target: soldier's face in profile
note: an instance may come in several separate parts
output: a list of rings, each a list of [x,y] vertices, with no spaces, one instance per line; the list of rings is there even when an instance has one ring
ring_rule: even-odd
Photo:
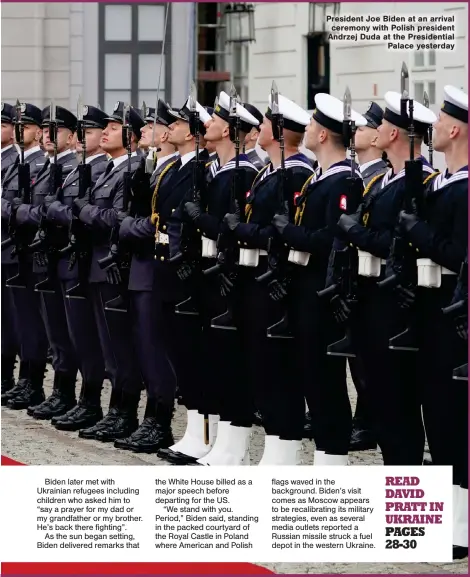
[[[95,154],[100,148],[100,143],[102,135],[102,130],[99,128],[87,128],[85,131],[86,152],[88,156]],[[76,147],[76,151],[79,153],[83,152],[83,147],[81,142],[77,141]]]
[[[307,149],[314,151],[317,147],[319,140],[319,134],[323,129],[316,121],[312,116],[310,123],[306,126],[305,133],[305,137],[304,144]]]
[[[361,127],[357,127],[355,138],[355,147],[358,152],[365,151],[372,147],[375,147],[376,142],[378,137],[377,130],[373,128],[366,126]]]
[[[12,124],[2,122],[1,125],[1,144],[2,148],[11,144],[12,144],[14,135],[14,128]]]
[[[180,145],[182,144],[191,137],[188,123],[181,120],[178,120],[169,126],[169,137],[168,139],[169,143],[176,145]]]
[[[59,127],[57,131],[57,148],[59,153],[69,149],[73,142],[74,134],[67,128],[63,127]],[[44,149],[49,153],[54,153],[54,143],[50,139],[49,133],[49,129],[47,126],[43,128],[43,141]]]
[[[268,118],[264,117],[262,123],[260,127],[260,131],[258,141],[259,146],[264,150],[266,150],[266,147],[269,146],[274,139],[272,129],[272,123]]]
[[[115,122],[109,122],[106,127],[103,131],[101,137],[101,148],[105,151],[110,153],[123,148],[122,133],[122,124]]]
[[[32,124],[28,124],[24,126],[24,141],[25,147],[30,147],[35,141],[38,145],[42,135],[42,129],[36,125]],[[15,140],[16,142],[16,137]]]
[[[154,126],[153,122],[148,122],[141,130],[141,138],[139,142],[139,146],[143,148],[149,147],[153,145],[157,147],[161,144],[161,137],[163,133],[167,131],[166,127],[159,124],[155,124],[155,134],[154,145],[153,142]]]
[[[214,114],[211,119],[205,123],[206,130],[205,139],[209,142],[213,142],[220,141],[224,136],[228,135],[229,130],[228,125],[223,119],[218,116]]]
[[[389,147],[391,140],[393,130],[394,132],[395,127],[388,122],[387,120],[383,120],[377,129],[377,138],[375,146],[381,150],[385,150]]]
[[[433,126],[433,146],[435,150],[441,152],[445,151],[450,143],[457,134],[463,130],[468,130],[464,124],[442,111],[440,111],[437,122]]]

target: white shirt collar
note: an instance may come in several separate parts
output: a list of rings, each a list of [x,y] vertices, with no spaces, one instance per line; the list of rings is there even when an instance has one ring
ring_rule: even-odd
[[[371,161],[369,161],[360,166],[360,170],[361,174],[368,168],[374,164],[379,162],[383,159],[380,158],[379,159],[375,159]]]
[[[121,164],[127,160],[128,155],[126,154],[123,155],[114,159],[112,159],[113,163],[113,170],[119,166]],[[137,152],[135,150],[131,155],[131,157],[133,157],[137,156]]]
[[[39,145],[27,150],[25,150],[24,155],[24,157],[25,159],[31,155],[41,150]]]
[[[3,153],[14,147],[14,146],[12,143],[11,145],[7,145],[7,146],[1,149],[1,153]]]
[[[192,152],[187,153],[181,157],[182,165],[181,163],[181,168],[195,157],[196,153],[195,151],[190,151]],[[198,152],[201,153],[203,152],[203,149],[202,149]]]
[[[156,167],[154,171],[154,172],[157,171],[162,164],[171,158],[172,158],[179,155],[177,154],[179,153],[175,152],[173,154],[167,155],[163,157],[158,158],[157,161]]]
[[[63,157],[72,153],[73,153],[73,151],[69,149],[57,154],[57,160],[58,160]],[[51,157],[50,155],[50,161],[52,165],[54,162],[54,155],[52,155]]]

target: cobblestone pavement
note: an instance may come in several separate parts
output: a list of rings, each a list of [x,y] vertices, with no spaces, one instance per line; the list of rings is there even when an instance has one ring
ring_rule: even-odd
[[[37,421],[27,416],[26,411],[12,411],[2,407],[1,414],[1,432],[2,454],[29,465],[136,465],[169,466],[154,455],[137,455],[116,449],[110,444],[79,439],[78,434],[59,431],[52,427],[49,422]],[[468,559],[459,562],[438,564],[424,563],[415,564],[347,563],[276,563],[259,563],[279,574],[359,573],[410,574],[440,574],[468,573]],[[350,454],[350,464],[355,465],[383,465],[379,451],[365,451]],[[250,453],[254,465],[258,463],[263,453],[264,437],[262,429],[255,427]],[[176,441],[183,435],[185,428],[185,409],[178,406],[173,423],[173,431]],[[302,458],[305,465],[312,464],[314,449],[312,441],[304,441],[304,445]],[[106,381],[102,396],[102,404],[105,409],[109,403],[110,384]],[[48,371],[46,378],[46,395],[50,394],[52,387],[52,370]],[[349,378],[348,385],[353,410],[356,400],[354,386]],[[139,409],[139,417],[142,418],[145,406],[145,398],[143,394]]]

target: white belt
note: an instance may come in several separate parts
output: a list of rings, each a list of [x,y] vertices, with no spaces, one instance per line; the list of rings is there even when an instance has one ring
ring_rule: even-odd
[[[267,256],[268,254],[266,250],[264,250],[260,249],[259,251],[259,255],[262,256]]]

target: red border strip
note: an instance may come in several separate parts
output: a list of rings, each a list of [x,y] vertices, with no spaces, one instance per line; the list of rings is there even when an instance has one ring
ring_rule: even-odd
[[[1,563],[2,575],[45,575],[49,576],[56,575],[93,575],[97,576],[106,575],[120,576],[141,575],[250,575],[274,574],[269,569],[246,563]]]
[[[23,466],[26,464],[13,460],[8,457],[1,455],[1,466]]]

